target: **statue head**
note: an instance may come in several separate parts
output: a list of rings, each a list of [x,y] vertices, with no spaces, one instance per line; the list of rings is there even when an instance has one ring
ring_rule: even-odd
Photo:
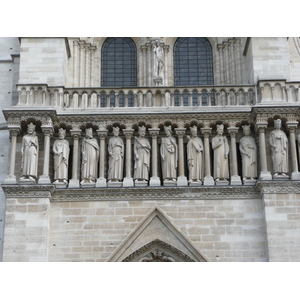
[[[170,136],[172,132],[172,130],[171,125],[167,126],[164,126],[164,130],[167,135]]]
[[[143,124],[143,126],[140,126],[139,129],[139,135],[140,135],[144,136],[146,132],[146,128]]]
[[[243,127],[242,125],[244,135],[250,135],[251,129],[250,130],[250,125],[244,125]]]
[[[86,137],[92,138],[93,136],[93,129],[91,128],[87,128],[86,131]]]
[[[194,126],[190,128],[190,129],[192,136],[196,136],[197,134],[197,126],[194,125]]]
[[[59,134],[59,138],[63,139],[64,138],[66,134],[66,130],[65,130],[62,128],[60,128],[58,134]]]
[[[29,125],[28,123],[27,132],[31,134],[35,131],[36,125],[35,125],[32,123],[30,123]]]
[[[119,127],[117,126],[118,127],[113,127],[113,132],[114,136],[118,136],[119,134]]]
[[[281,127],[281,119],[276,119],[278,120],[274,120],[274,126],[276,129],[280,129]]]
[[[222,124],[218,125],[217,126],[217,131],[219,134],[223,134],[224,130],[224,125]]]

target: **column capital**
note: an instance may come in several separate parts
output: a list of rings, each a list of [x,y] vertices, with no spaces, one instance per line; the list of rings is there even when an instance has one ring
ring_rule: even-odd
[[[105,139],[107,136],[108,130],[106,129],[100,129],[96,130],[98,134],[98,135],[100,138],[101,139]]]
[[[186,132],[186,128],[175,128],[176,135],[180,138],[184,138],[182,137],[184,136]]]
[[[129,128],[124,129],[122,130],[126,138],[127,139],[131,138],[133,134],[134,130],[135,129]]]
[[[239,127],[228,127],[227,130],[231,137],[235,137],[239,130]]]
[[[8,130],[9,130],[11,136],[17,136],[20,132],[20,126],[16,125],[17,126],[8,126]]]
[[[52,126],[46,126],[42,125],[41,127],[42,131],[44,134],[45,135],[53,135],[54,130]]]
[[[211,135],[212,130],[213,129],[209,127],[205,127],[200,129],[202,134],[205,136],[203,137],[209,137],[210,133]]]
[[[264,132],[268,125],[268,123],[266,122],[257,122],[255,125],[255,131],[260,132]]]
[[[294,131],[296,130],[298,126],[298,122],[296,121],[292,122],[294,121],[287,121],[286,123],[286,127],[288,131],[294,130]]]
[[[159,134],[160,130],[159,128],[149,128],[148,130],[152,137],[152,138],[156,138]]]
[[[72,129],[70,130],[71,136],[75,139],[79,139],[79,138],[81,135],[82,130],[78,129]]]

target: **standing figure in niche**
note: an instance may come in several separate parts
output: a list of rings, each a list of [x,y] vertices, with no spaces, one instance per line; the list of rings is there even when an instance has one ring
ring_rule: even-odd
[[[65,138],[66,134],[66,130],[60,127],[59,132],[59,139],[56,140],[53,145],[54,161],[54,178],[55,182],[53,183],[63,182],[67,185],[68,175],[68,166],[69,154],[70,150],[69,147],[69,143]]]
[[[221,125],[217,125],[217,134],[212,140],[212,148],[214,151],[214,178],[216,181],[229,179],[229,170],[228,161],[229,147],[227,138],[223,135],[224,130],[224,126],[222,123]]]
[[[81,184],[88,183],[95,183],[95,182],[97,178],[97,174],[99,155],[99,146],[97,141],[93,136],[93,130],[92,128],[88,128],[87,130],[86,128],[86,138],[83,139],[82,144],[82,160],[81,177],[82,179]]]
[[[160,148],[162,163],[162,170],[163,180],[169,180],[176,181],[177,173],[178,150],[178,147],[175,138],[172,137],[171,132],[171,126],[164,126],[164,129],[167,136],[162,138],[161,146]]]
[[[119,136],[119,127],[115,127],[114,126],[113,131],[114,136],[110,138],[108,146],[109,161],[108,180],[113,181],[122,181],[123,177],[123,172],[124,150],[124,145],[123,141]]]
[[[147,181],[149,180],[150,158],[150,153],[151,147],[148,139],[146,138],[145,137],[146,129],[143,125],[142,127],[139,127],[139,137],[135,137],[134,146],[134,155],[135,159],[134,172],[134,179],[140,181]]]
[[[276,119],[278,120],[274,120],[274,125],[275,129],[270,133],[269,142],[271,146],[272,155],[273,167],[273,174],[276,175],[280,175],[287,176],[288,170],[288,140],[286,134],[280,129],[281,127],[281,119]]]
[[[187,136],[188,140],[189,140],[187,146],[187,156],[189,172],[189,182],[200,182],[202,181],[203,173],[203,161],[202,157],[203,153],[203,143],[201,139],[202,138],[197,137],[197,128],[198,127],[195,126],[191,127],[191,135],[193,136]]]
[[[241,127],[243,127],[244,138],[243,136],[240,140],[239,147],[242,158],[242,164],[243,180],[248,179],[252,180],[257,177],[257,147],[254,139],[251,135],[251,130],[249,125],[246,125]]]
[[[27,134],[23,137],[22,141],[21,154],[22,158],[21,167],[22,175],[20,179],[28,179],[34,182],[35,182],[37,178],[38,164],[38,153],[39,151],[38,138],[36,135],[35,128],[36,126],[32,123],[30,123],[27,128]]]
[[[164,56],[164,52],[163,47],[160,46],[160,42],[157,38],[153,47],[154,59],[154,77],[157,78],[162,76],[162,70],[164,66],[164,60],[163,62]]]

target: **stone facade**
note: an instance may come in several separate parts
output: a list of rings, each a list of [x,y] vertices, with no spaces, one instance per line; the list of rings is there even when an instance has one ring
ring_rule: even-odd
[[[214,85],[175,86],[174,82],[177,38],[131,38],[136,48],[137,86],[101,86],[102,67],[102,50],[107,38],[0,38],[1,97],[3,111],[0,135],[2,192],[0,209],[1,249],[4,261],[225,261],[300,261],[299,217],[300,185],[298,135],[300,92],[300,63],[299,38],[206,38],[211,46]],[[269,137],[274,128],[274,120],[279,120],[288,140],[288,173],[274,172]],[[23,177],[21,169],[24,164],[21,148],[23,139],[31,123],[35,126],[33,136],[38,139],[38,152],[37,179],[33,181]],[[55,182],[53,145],[62,127],[66,132],[65,140],[70,147],[67,182]],[[251,136],[255,142],[257,177],[246,177],[243,170],[240,143],[245,125],[251,130]],[[201,181],[189,181],[188,144],[193,129],[203,142]],[[145,131],[145,137],[150,143],[145,151],[150,155],[149,175],[142,180],[133,180],[137,160],[134,151],[142,125]],[[119,154],[124,161],[121,179],[109,181],[109,142],[118,126],[123,149]],[[169,128],[176,150],[176,176],[163,181],[161,143],[165,143],[167,134],[165,128]],[[225,138],[228,149],[229,178],[214,178],[215,163],[212,138]],[[83,181],[81,169],[85,155],[82,146],[87,131],[92,135],[93,145],[97,145],[97,157],[88,162],[97,172],[97,178]],[[158,73],[153,50],[158,40],[162,51],[162,68]],[[218,136],[216,131],[222,127],[223,133]]]

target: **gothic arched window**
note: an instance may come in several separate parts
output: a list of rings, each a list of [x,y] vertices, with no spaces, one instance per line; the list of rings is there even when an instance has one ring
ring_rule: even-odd
[[[118,38],[107,38],[104,43],[102,47],[101,64],[101,86],[137,86],[137,55],[136,46],[131,38],[116,37]]]
[[[209,42],[206,38],[198,37],[195,38],[191,37],[184,37],[177,40],[174,46],[174,79],[175,85],[181,85],[185,86],[196,85],[213,85],[213,69],[212,48]]]

